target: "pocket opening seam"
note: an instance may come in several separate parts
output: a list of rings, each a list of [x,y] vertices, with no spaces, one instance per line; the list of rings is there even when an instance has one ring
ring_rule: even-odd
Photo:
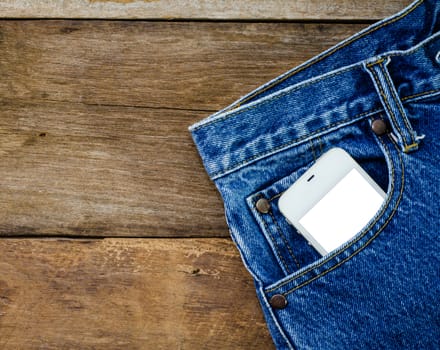
[[[287,263],[283,257],[279,249],[279,247],[271,232],[264,219],[259,215],[260,219],[264,226],[265,230],[268,234],[272,242],[275,249],[275,254],[276,252],[277,257],[282,263],[287,273],[291,273],[291,272]],[[263,197],[258,197],[252,201],[252,203],[253,207],[255,207],[256,201]]]
[[[290,246],[281,228],[278,223],[278,222],[272,212],[269,212],[269,214],[273,221],[277,229],[278,233],[281,237],[289,253],[293,259],[298,269],[302,268],[296,256],[293,252],[293,250]]]

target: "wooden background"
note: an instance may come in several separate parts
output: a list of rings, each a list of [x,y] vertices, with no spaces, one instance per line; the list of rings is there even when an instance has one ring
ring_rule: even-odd
[[[391,15],[410,3],[406,0],[273,1],[168,1],[89,1],[7,0],[0,3],[0,197],[0,349],[274,349],[256,298],[251,278],[242,265],[238,252],[229,238],[220,197],[205,173],[187,129],[189,125],[232,102],[240,96],[385,16]]]

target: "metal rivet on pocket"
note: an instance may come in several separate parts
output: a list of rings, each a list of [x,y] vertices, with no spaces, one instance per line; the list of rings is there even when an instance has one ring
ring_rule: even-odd
[[[284,295],[280,294],[276,294],[271,297],[269,302],[272,307],[278,309],[282,309],[286,307],[287,305],[287,300]]]
[[[260,198],[256,203],[256,207],[259,212],[265,214],[269,212],[270,208],[270,204],[268,200],[264,198]]]
[[[387,126],[385,122],[381,119],[377,119],[372,122],[371,127],[374,133],[379,136],[384,135],[387,131]]]

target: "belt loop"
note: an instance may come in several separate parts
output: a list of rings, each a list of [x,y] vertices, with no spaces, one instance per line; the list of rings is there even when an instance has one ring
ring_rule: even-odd
[[[388,57],[383,57],[373,62],[365,63],[364,67],[371,77],[377,92],[379,95],[389,121],[391,125],[392,131],[402,149],[403,152],[407,153],[418,149],[419,142],[424,136],[418,136],[412,127],[408,117],[407,116],[399,96],[386,67],[392,58]]]

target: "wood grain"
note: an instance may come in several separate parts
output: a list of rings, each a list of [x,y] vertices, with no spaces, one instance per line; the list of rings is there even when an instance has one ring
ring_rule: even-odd
[[[194,118],[203,117],[201,113],[155,109],[139,109],[87,106],[79,104],[68,104],[22,105],[16,103],[0,105],[0,172],[2,179],[0,186],[0,230],[3,234],[34,235],[60,235],[191,236],[228,235],[220,197],[205,173],[186,127]]]
[[[5,350],[12,349],[232,349],[272,349],[273,347],[260,310],[251,278],[242,265],[237,251],[231,242],[225,239],[146,239],[64,240],[29,240],[1,239],[0,244],[0,348]]]
[[[395,13],[410,3],[410,0],[379,0],[375,1],[349,0],[301,0],[287,1],[279,0],[261,1],[243,0],[239,1],[227,0],[222,1],[202,0],[102,0],[39,0],[35,1],[17,0],[3,0],[0,4],[0,17],[35,18],[121,18],[168,19],[266,19],[273,20],[338,19],[351,20],[380,19]]]
[[[237,250],[229,239],[215,237],[228,237],[220,196],[204,171],[187,129],[190,124],[225,106],[254,88],[362,29],[367,24],[349,24],[350,20],[370,22],[392,14],[409,4],[411,0],[380,0],[373,2],[358,0],[265,1],[143,0],[5,0],[0,2],[0,18],[52,18],[151,19],[155,21],[37,20],[0,20],[0,349],[274,349],[259,306],[250,275],[244,269]],[[70,236],[78,239],[44,238],[40,236]],[[7,238],[3,236],[28,236],[36,238]],[[308,23],[309,19],[331,23]]]
[[[191,23],[72,21],[2,21],[0,25],[0,150],[0,235],[141,236],[171,237],[228,236],[220,197],[204,171],[187,129],[189,125],[231,102],[246,92],[359,30],[363,25],[244,23]]]
[[[212,111],[222,108],[243,94],[364,28],[366,24],[317,24],[265,23],[160,22],[104,21],[1,21],[0,26],[0,71],[2,75],[0,82],[0,97],[14,100],[75,102],[85,104],[138,107],[171,108]]]

